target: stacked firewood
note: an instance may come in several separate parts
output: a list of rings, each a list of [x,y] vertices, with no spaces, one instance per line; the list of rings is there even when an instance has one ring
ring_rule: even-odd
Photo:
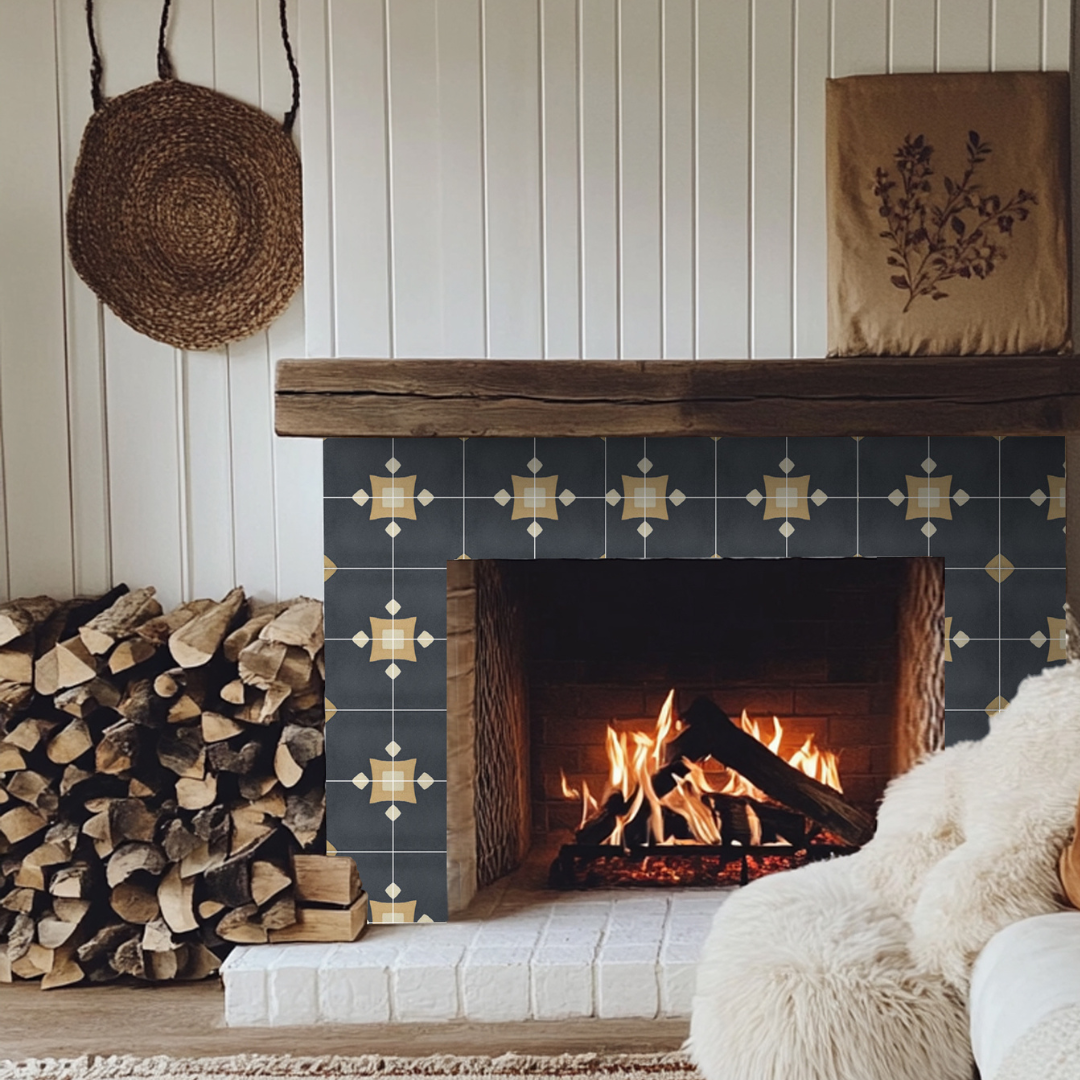
[[[303,850],[324,850],[325,787],[322,606],[313,599],[259,605],[236,588],[221,600],[196,600],[165,614],[150,588],[118,587],[97,600],[67,602],[37,596],[0,606],[0,981],[40,977],[44,988],[116,979],[121,973],[150,981],[201,978],[215,970],[232,943],[258,943],[296,921],[292,856]]]

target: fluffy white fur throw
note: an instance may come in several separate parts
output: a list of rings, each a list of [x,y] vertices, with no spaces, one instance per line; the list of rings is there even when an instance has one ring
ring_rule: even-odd
[[[688,1049],[707,1080],[969,1080],[973,1073],[965,1001],[972,962],[992,935],[1011,921],[1060,910],[1055,862],[1071,831],[1080,784],[1080,663],[1071,662],[1025,679],[1012,703],[992,720],[990,734],[980,742],[959,744],[933,755],[890,784],[880,808],[876,837],[856,855],[761,879],[737,893],[718,910],[699,968]]]

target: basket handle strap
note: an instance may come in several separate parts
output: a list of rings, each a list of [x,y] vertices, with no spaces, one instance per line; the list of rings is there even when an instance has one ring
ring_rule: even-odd
[[[299,107],[300,95],[299,73],[295,60],[289,35],[286,8],[287,0],[279,0],[279,18],[283,44],[292,82],[292,98],[290,107],[283,120],[283,129],[286,134],[291,133]],[[102,88],[103,65],[96,37],[93,14],[94,0],[85,0],[87,28],[92,57],[91,68],[91,89],[94,112],[98,111],[104,103]],[[172,0],[164,0],[159,28],[157,52],[157,66],[159,78],[163,80],[176,78],[166,44],[167,28]]]

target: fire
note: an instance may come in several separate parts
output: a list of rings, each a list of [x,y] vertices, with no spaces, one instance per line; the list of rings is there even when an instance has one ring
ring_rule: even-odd
[[[595,797],[584,780],[577,789],[561,774],[562,791],[565,798],[582,801],[581,829],[616,795],[626,809],[615,816],[613,828],[605,842],[612,845],[623,844],[628,827],[644,813],[648,844],[671,846],[682,844],[715,845],[722,843],[720,821],[709,796],[743,796],[765,804],[769,797],[739,774],[708,758],[707,765],[682,758],[682,768],[672,775],[674,786],[663,794],[657,794],[653,779],[669,761],[669,747],[685,728],[681,721],[675,716],[674,690],[670,691],[661,709],[653,732],[622,732],[609,725],[606,734],[606,751],[610,770],[603,798]],[[789,765],[841,793],[836,755],[818,748],[810,734],[800,748],[784,759]],[[744,709],[738,722],[742,729],[782,758],[783,725],[774,715],[770,731],[765,731],[759,719],[750,719]],[[751,804],[746,806],[752,846],[761,843],[761,823]],[[674,835],[671,825],[672,821],[686,823],[676,831],[690,836]]]

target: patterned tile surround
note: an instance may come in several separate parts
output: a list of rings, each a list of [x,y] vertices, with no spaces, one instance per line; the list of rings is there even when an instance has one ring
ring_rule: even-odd
[[[339,854],[355,857],[371,900],[374,921],[442,921],[446,919],[446,562],[455,559],[850,557],[933,555],[946,559],[946,740],[980,737],[1024,676],[1063,658],[1065,575],[1063,438],[789,438],[750,439],[327,439],[324,456],[329,841]]]

